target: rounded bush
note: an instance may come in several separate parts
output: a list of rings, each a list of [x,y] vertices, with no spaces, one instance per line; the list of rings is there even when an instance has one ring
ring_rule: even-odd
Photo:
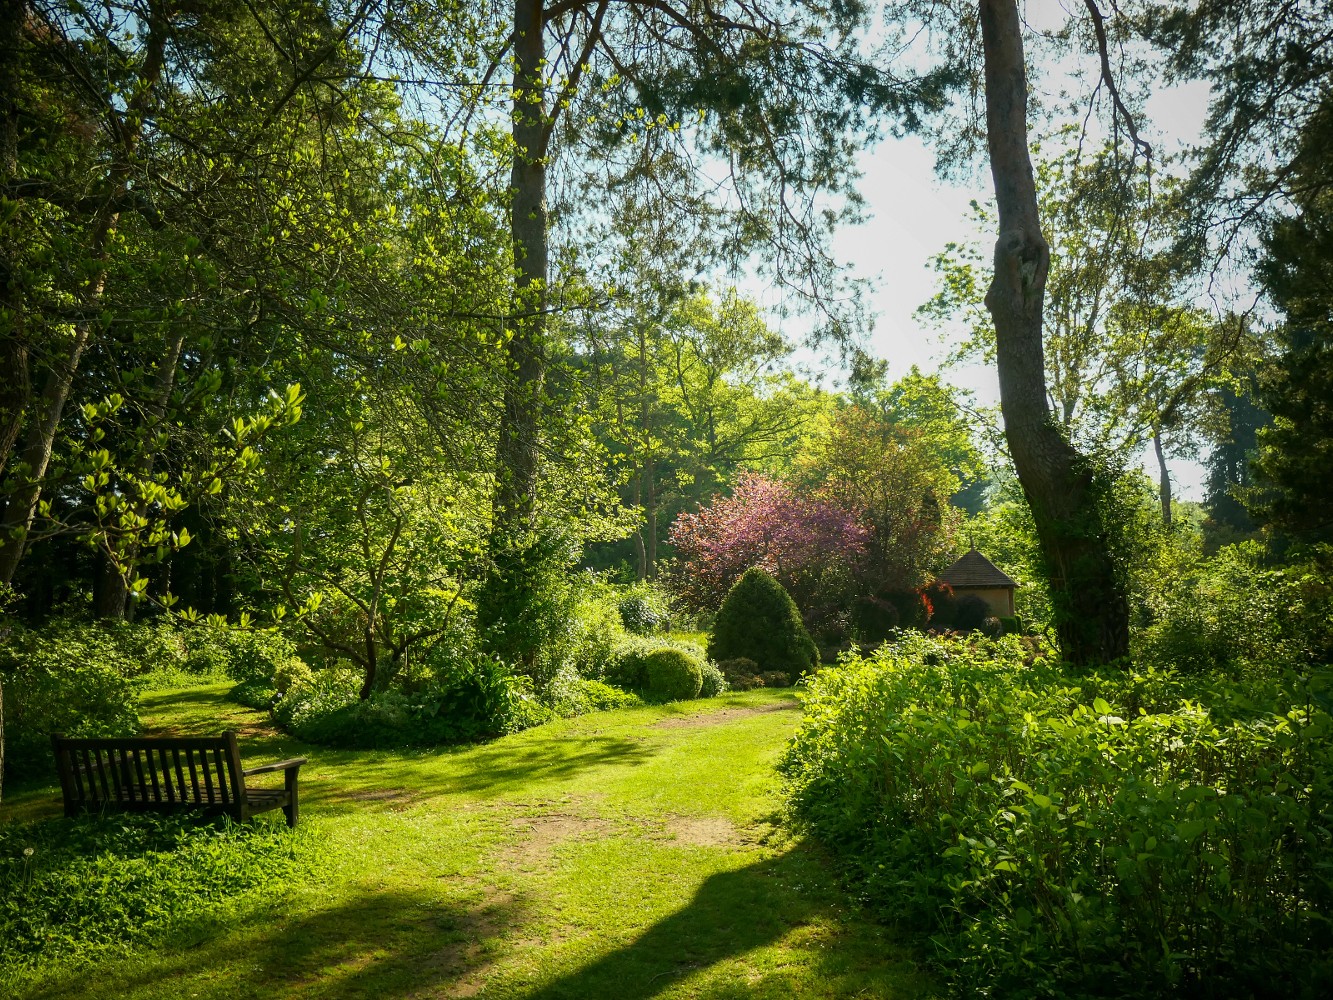
[[[813,671],[819,664],[818,649],[803,624],[795,603],[780,583],[762,569],[752,568],[744,574],[727,595],[716,617],[708,646],[708,658],[721,661],[742,657],[755,661],[760,672],[777,671],[797,676]]]
[[[645,697],[655,701],[668,701],[692,699],[699,696],[702,685],[702,668],[699,660],[678,649],[667,648],[653,652],[647,656],[644,663],[645,675]]]

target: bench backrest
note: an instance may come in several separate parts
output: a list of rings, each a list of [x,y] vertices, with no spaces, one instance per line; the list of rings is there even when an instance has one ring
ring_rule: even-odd
[[[228,732],[219,737],[169,738],[67,738],[58,733],[52,737],[67,813],[109,805],[124,809],[156,809],[172,806],[211,806],[227,811],[240,810],[244,796],[238,744],[235,732]]]

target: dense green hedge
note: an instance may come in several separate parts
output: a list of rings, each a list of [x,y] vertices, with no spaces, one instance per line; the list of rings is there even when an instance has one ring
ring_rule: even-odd
[[[805,720],[782,765],[794,814],[802,824],[845,858],[870,902],[928,928],[961,992],[996,996],[1309,995],[1333,974],[1329,913],[1333,911],[1333,735],[1329,716],[1292,681],[1283,699],[1279,684],[1258,692],[1192,685],[1168,671],[1081,677],[1066,673],[1014,637],[966,642],[910,637],[866,659],[825,670],[810,682]]]

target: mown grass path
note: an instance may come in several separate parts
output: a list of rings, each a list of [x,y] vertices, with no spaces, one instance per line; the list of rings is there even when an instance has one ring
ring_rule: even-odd
[[[142,715],[151,731],[184,733],[239,729],[247,763],[301,754],[311,757],[301,774],[302,818],[327,846],[317,877],[260,908],[237,901],[209,922],[186,928],[154,951],[50,976],[26,994],[33,998],[341,998],[474,997],[546,1000],[685,998],[919,997],[933,995],[932,985],[890,933],[849,907],[817,852],[785,835],[776,824],[778,781],[772,767],[801,717],[791,692],[757,691],[704,701],[594,715],[552,724],[482,746],[414,752],[339,752],[305,746],[274,731],[263,716],[224,701],[225,685],[145,695]]]

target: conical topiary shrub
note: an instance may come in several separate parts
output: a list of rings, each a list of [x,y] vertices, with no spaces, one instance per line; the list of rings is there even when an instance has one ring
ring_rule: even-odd
[[[804,626],[794,601],[781,584],[763,570],[751,567],[733,586],[722,603],[709,638],[708,657],[716,662],[744,657],[756,662],[762,672],[783,672],[793,678],[813,670],[820,664],[817,647]]]

